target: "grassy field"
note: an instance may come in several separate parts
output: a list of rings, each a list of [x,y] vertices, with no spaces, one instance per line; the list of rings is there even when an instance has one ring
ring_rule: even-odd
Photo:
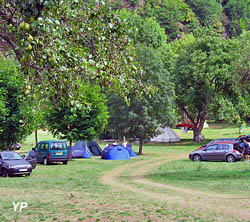
[[[230,164],[223,162],[203,162],[199,163],[193,162],[188,159],[189,152],[204,143],[192,142],[192,132],[183,133],[179,130],[175,129],[182,139],[180,143],[170,144],[145,144],[143,149],[144,155],[125,161],[110,161],[102,160],[98,157],[70,161],[68,165],[54,164],[46,166],[38,164],[37,168],[32,173],[30,177],[18,177],[0,178],[0,221],[120,221],[201,221],[250,221],[249,209],[250,205],[250,163],[240,162]],[[235,137],[239,135],[237,126],[226,124],[215,124],[210,124],[210,128],[203,131],[206,141],[216,138],[225,137]],[[34,137],[32,134],[23,144],[22,153],[34,146]],[[19,202],[26,202],[29,207],[15,212],[13,205]],[[39,131],[39,140],[54,139],[48,132]],[[250,134],[250,125],[243,129],[243,134]],[[138,152],[138,145],[133,145],[134,152]],[[104,143],[100,143],[103,148]]]

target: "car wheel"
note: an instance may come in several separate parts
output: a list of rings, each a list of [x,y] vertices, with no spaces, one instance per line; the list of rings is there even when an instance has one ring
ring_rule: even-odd
[[[229,162],[235,162],[236,160],[236,159],[233,155],[229,155],[226,157],[226,161]]]
[[[63,165],[64,163],[65,165],[69,162],[67,161],[63,161]]]
[[[193,161],[197,162],[201,161],[201,156],[197,154],[195,156],[194,154]]]
[[[4,168],[3,167],[2,174],[3,177],[7,177],[8,175],[7,170]]]
[[[26,176],[30,176],[30,173],[29,173],[27,174],[26,175]]]
[[[47,158],[44,158],[43,161],[43,165],[48,165],[48,162]]]

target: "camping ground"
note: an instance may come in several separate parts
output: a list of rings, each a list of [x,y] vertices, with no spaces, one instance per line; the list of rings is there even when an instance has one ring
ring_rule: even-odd
[[[175,130],[183,140],[174,144],[145,144],[143,149],[144,155],[138,157],[131,160],[119,161],[102,160],[98,157],[87,159],[79,159],[71,161],[68,165],[56,164],[45,166],[39,164],[30,177],[18,177],[0,178],[0,221],[125,221],[236,221],[250,221],[250,163],[242,162],[233,163],[219,162],[193,162],[188,159],[188,153],[202,144],[192,142],[192,132],[182,134],[180,130]],[[224,137],[235,137],[239,135],[237,126],[226,124],[210,124],[210,129],[204,129],[203,133],[208,141],[215,138]],[[21,210],[14,211],[13,203],[17,204],[19,202],[26,202],[28,207]],[[30,149],[33,137],[29,137],[22,147],[24,151]],[[250,133],[250,125],[243,129],[244,134]],[[43,139],[51,139],[51,135],[42,135]],[[138,152],[138,146],[133,145],[134,152]]]

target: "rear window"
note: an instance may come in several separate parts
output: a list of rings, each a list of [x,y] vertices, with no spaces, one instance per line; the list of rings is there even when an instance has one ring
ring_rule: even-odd
[[[51,146],[51,150],[66,150],[67,148],[66,143],[58,142],[54,142],[56,143],[52,143]]]

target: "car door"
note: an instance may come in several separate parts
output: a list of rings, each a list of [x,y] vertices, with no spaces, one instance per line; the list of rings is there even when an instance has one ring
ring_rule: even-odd
[[[25,157],[25,160],[29,162],[31,165],[33,170],[34,169],[36,168],[36,162],[37,162],[36,158],[35,153],[32,149],[31,151],[29,151]]]
[[[48,151],[49,144],[47,143],[42,143],[40,149],[39,155],[41,159],[40,163],[41,162],[43,162],[43,159],[48,156],[48,152],[49,150]]]
[[[224,161],[226,158],[226,154],[227,154],[229,150],[229,146],[231,145],[228,144],[218,144],[217,148],[215,152],[216,153],[215,157],[217,161],[218,160]]]
[[[202,153],[202,159],[205,160],[215,160],[216,153],[215,153],[217,146],[217,144],[213,145],[211,145],[204,149]]]
[[[40,153],[41,143],[38,143],[35,148],[36,149],[34,149],[37,162],[41,162],[41,160],[42,162]]]

